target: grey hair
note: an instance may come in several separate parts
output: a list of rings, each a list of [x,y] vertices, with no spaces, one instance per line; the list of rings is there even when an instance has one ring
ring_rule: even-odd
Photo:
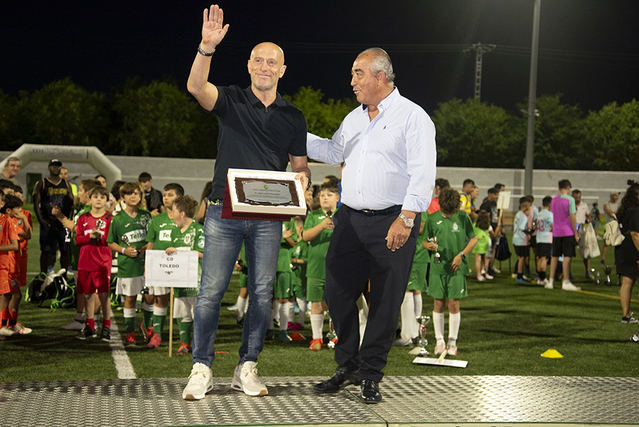
[[[20,158],[15,156],[11,156],[6,159],[6,163],[8,166],[8,163],[13,161],[17,161],[21,163],[21,159]]]
[[[369,48],[361,52],[358,57],[365,54],[371,54],[373,57],[372,67],[375,74],[382,72],[384,73],[387,81],[393,84],[395,77],[392,64],[390,57],[387,52],[383,49],[378,47],[372,47],[374,48]]]

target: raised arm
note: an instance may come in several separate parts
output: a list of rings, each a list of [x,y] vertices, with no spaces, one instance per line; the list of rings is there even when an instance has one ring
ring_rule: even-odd
[[[198,51],[194,60],[187,83],[187,89],[197,100],[204,109],[211,111],[214,107],[217,101],[218,93],[217,87],[208,81],[212,55],[215,49],[225,36],[229,28],[229,24],[223,25],[223,10],[217,5],[211,5],[210,9],[204,9],[203,13],[202,40],[199,46]]]

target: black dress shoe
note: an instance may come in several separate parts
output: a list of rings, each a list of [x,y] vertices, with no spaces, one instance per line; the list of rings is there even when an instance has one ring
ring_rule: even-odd
[[[348,385],[360,383],[359,371],[346,369],[348,368],[339,367],[331,378],[315,385],[313,387],[316,392],[323,393],[333,393],[338,391]]]
[[[379,390],[378,381],[364,379],[361,383],[361,392],[360,396],[363,402],[369,404],[374,404],[378,403],[382,400],[382,396]]]

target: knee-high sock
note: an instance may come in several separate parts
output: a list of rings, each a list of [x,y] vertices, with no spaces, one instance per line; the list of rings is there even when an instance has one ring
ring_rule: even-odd
[[[236,303],[237,308],[238,318],[240,318],[244,316],[247,300],[247,298],[242,297],[238,295],[238,297]]]
[[[419,294],[415,293],[414,295],[413,293],[414,305],[414,310],[415,318],[422,316],[423,304],[422,299],[422,295],[420,292]]]
[[[273,302],[271,318],[275,321],[278,321],[278,323],[280,319],[279,318],[280,302],[276,300],[273,301]]]
[[[449,341],[452,340],[457,340],[460,324],[461,314],[459,313],[454,314],[450,313],[449,314]]]
[[[149,328],[153,325],[152,320],[154,305],[150,304],[148,304],[144,301],[142,302],[143,316],[143,324],[145,328]]]
[[[166,317],[166,314],[168,310],[167,307],[162,307],[154,306],[153,310],[152,321],[153,329],[155,333],[162,335],[162,332]]]
[[[134,331],[135,329],[135,308],[124,308],[123,311],[123,315],[126,327],[126,332],[129,333]]]
[[[285,304],[287,308],[287,315],[288,323],[294,322],[295,318],[295,303],[290,301],[289,301]]]
[[[438,342],[444,342],[444,313],[438,313],[433,311],[433,325],[434,329],[435,337]]]
[[[416,325],[416,319],[414,315],[414,301],[412,292],[406,292],[400,309],[401,321],[401,338],[404,340],[408,340],[413,338],[417,336]]]
[[[369,309],[366,300],[362,293],[356,303],[358,307],[358,315],[360,335],[360,340],[359,344],[361,345],[363,341],[365,333],[366,328]]]
[[[297,304],[299,308],[298,318],[298,322],[300,325],[304,325],[307,305],[305,297],[297,297],[296,300]]]
[[[313,339],[322,339],[322,332],[324,319],[324,315],[323,313],[321,314],[311,314],[311,323],[312,333]]]
[[[279,330],[281,331],[285,331],[287,330],[289,311],[288,303],[289,304],[291,303],[287,302],[285,303],[280,303],[279,317],[280,321],[280,325]]]

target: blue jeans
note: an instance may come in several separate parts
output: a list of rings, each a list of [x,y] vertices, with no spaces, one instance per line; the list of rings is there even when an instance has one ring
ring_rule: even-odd
[[[210,205],[207,210],[205,225],[205,245],[202,262],[201,288],[195,304],[194,317],[193,363],[202,363],[210,367],[215,357],[214,344],[218,327],[221,300],[229,285],[230,278],[243,241],[244,242],[248,267],[248,280],[249,306],[244,321],[241,345],[239,351],[240,363],[247,361],[256,361],[262,349],[272,307],[273,289],[282,231],[281,222],[271,221],[222,219],[222,206]]]

